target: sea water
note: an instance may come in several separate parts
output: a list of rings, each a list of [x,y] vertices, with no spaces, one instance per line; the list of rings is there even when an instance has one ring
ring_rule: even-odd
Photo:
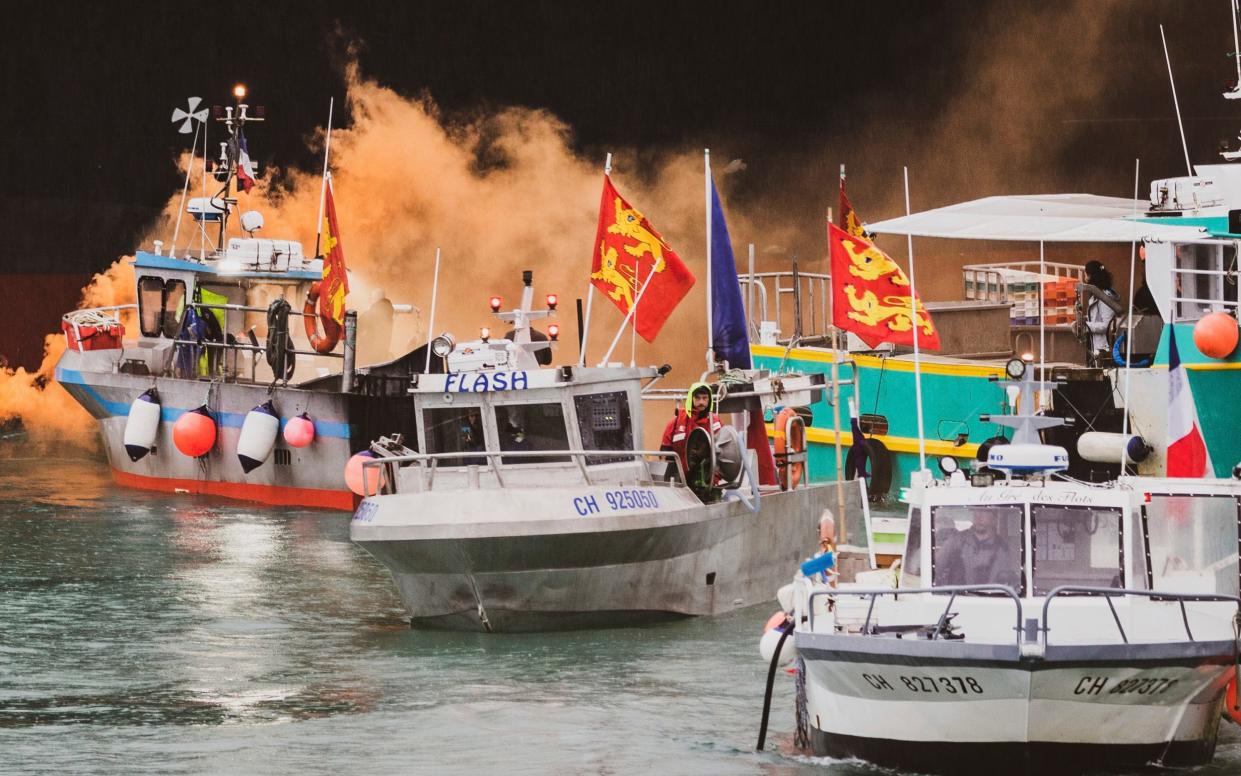
[[[387,571],[348,539],[347,513],[262,507],[191,496],[153,494],[116,488],[101,460],[56,458],[8,448],[0,458],[0,774],[266,773],[828,774],[832,775],[893,773],[861,763],[802,757],[792,751],[793,681],[785,671],[777,675],[767,752],[755,753],[767,667],[757,655],[757,641],[775,603],[714,618],[689,619],[647,627],[550,634],[496,635],[410,631]],[[1241,773],[1241,732],[1226,724],[1215,763],[1193,774]]]

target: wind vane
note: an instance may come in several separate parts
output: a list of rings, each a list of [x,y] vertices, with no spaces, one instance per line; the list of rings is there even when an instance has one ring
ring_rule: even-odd
[[[180,134],[189,134],[193,129],[193,122],[197,121],[201,123],[206,121],[209,111],[205,107],[201,110],[195,110],[201,102],[201,98],[193,96],[188,98],[188,110],[183,110],[179,108],[174,109],[171,120],[174,123],[181,121],[183,122],[179,128]]]

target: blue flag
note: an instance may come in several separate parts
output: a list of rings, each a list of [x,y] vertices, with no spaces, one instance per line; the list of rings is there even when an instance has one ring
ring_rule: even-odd
[[[711,246],[710,267],[711,271],[712,317],[713,344],[717,360],[726,360],[731,368],[748,369],[752,367],[745,315],[733,252],[718,193],[712,179]]]

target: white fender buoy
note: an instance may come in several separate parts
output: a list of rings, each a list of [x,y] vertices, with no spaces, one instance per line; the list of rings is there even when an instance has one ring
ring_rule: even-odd
[[[153,448],[157,437],[161,413],[161,407],[156,389],[152,388],[138,396],[131,405],[125,427],[123,440],[124,446],[131,460],[135,462],[146,456]]]
[[[279,419],[270,400],[251,410],[244,419],[238,440],[237,454],[243,470],[247,474],[265,462],[273,450],[279,428]]]
[[[783,628],[774,627],[765,632],[760,640],[759,651],[765,663],[770,664],[777,645],[783,633]],[[789,635],[781,649],[778,665],[782,667],[790,664],[797,658],[797,652],[793,636]]]

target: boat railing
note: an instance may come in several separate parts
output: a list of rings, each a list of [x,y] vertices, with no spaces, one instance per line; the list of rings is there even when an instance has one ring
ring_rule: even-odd
[[[825,338],[830,334],[831,274],[793,271],[738,274],[738,278],[745,296],[749,332],[753,342],[761,342],[761,321],[774,321],[779,328],[791,323],[792,329],[789,336],[776,340],[782,344],[794,341]],[[786,319],[785,312],[789,303],[793,306]]]
[[[967,585],[948,585],[918,588],[881,588],[865,589],[837,588],[815,591],[809,597],[808,601],[810,630],[814,630],[814,600],[821,596],[831,597],[846,595],[870,598],[865,620],[862,627],[862,635],[872,635],[870,625],[876,601],[880,596],[891,595],[891,596],[929,593],[934,594],[949,594],[948,600],[931,633],[931,640],[936,640],[943,631],[951,615],[950,611],[958,595],[965,594],[969,595],[976,594],[1003,595],[1012,600],[1016,608],[1015,641],[1019,647],[1023,633],[1022,622],[1022,602],[1017,592],[1011,586],[996,584],[971,584]]]
[[[385,455],[363,463],[363,492],[389,495],[399,493],[398,468],[417,465],[425,469],[421,474],[422,491],[432,490],[440,463],[447,460],[472,461],[484,458],[486,471],[492,474],[500,487],[506,487],[500,459],[525,458],[539,459],[571,457],[585,485],[601,484],[591,473],[588,458],[605,459],[609,464],[626,460],[645,461],[662,458],[675,466],[678,477],[666,484],[684,487],[685,473],[679,457],[674,451],[584,450],[530,450],[526,451],[479,451],[436,453],[415,453],[403,455]],[[466,469],[468,486],[474,490],[481,487],[479,465],[475,463],[457,464],[454,469]]]
[[[1049,644],[1049,611],[1052,601],[1059,597],[1072,596],[1088,596],[1104,597],[1123,643],[1130,643],[1112,599],[1123,596],[1134,596],[1169,602],[1173,601],[1179,604],[1183,625],[1187,639],[1191,642],[1195,640],[1192,633],[1185,604],[1189,602],[1233,602],[1237,608],[1237,615],[1241,617],[1241,597],[1216,594],[1180,593],[1161,591],[1067,585],[1062,585],[1054,588],[1048,592],[1043,604],[1041,626],[1044,644]]]
[[[1169,322],[1196,320],[1209,312],[1229,312],[1235,315],[1241,305],[1236,298],[1228,299],[1227,291],[1230,287],[1235,290],[1236,269],[1205,269],[1175,266],[1175,261],[1172,270],[1172,289]],[[1195,292],[1200,289],[1197,277],[1204,277],[1208,279],[1208,297],[1202,297]],[[1194,289],[1195,293],[1182,295],[1181,287]],[[1183,276],[1187,276],[1188,280],[1183,280]]]

